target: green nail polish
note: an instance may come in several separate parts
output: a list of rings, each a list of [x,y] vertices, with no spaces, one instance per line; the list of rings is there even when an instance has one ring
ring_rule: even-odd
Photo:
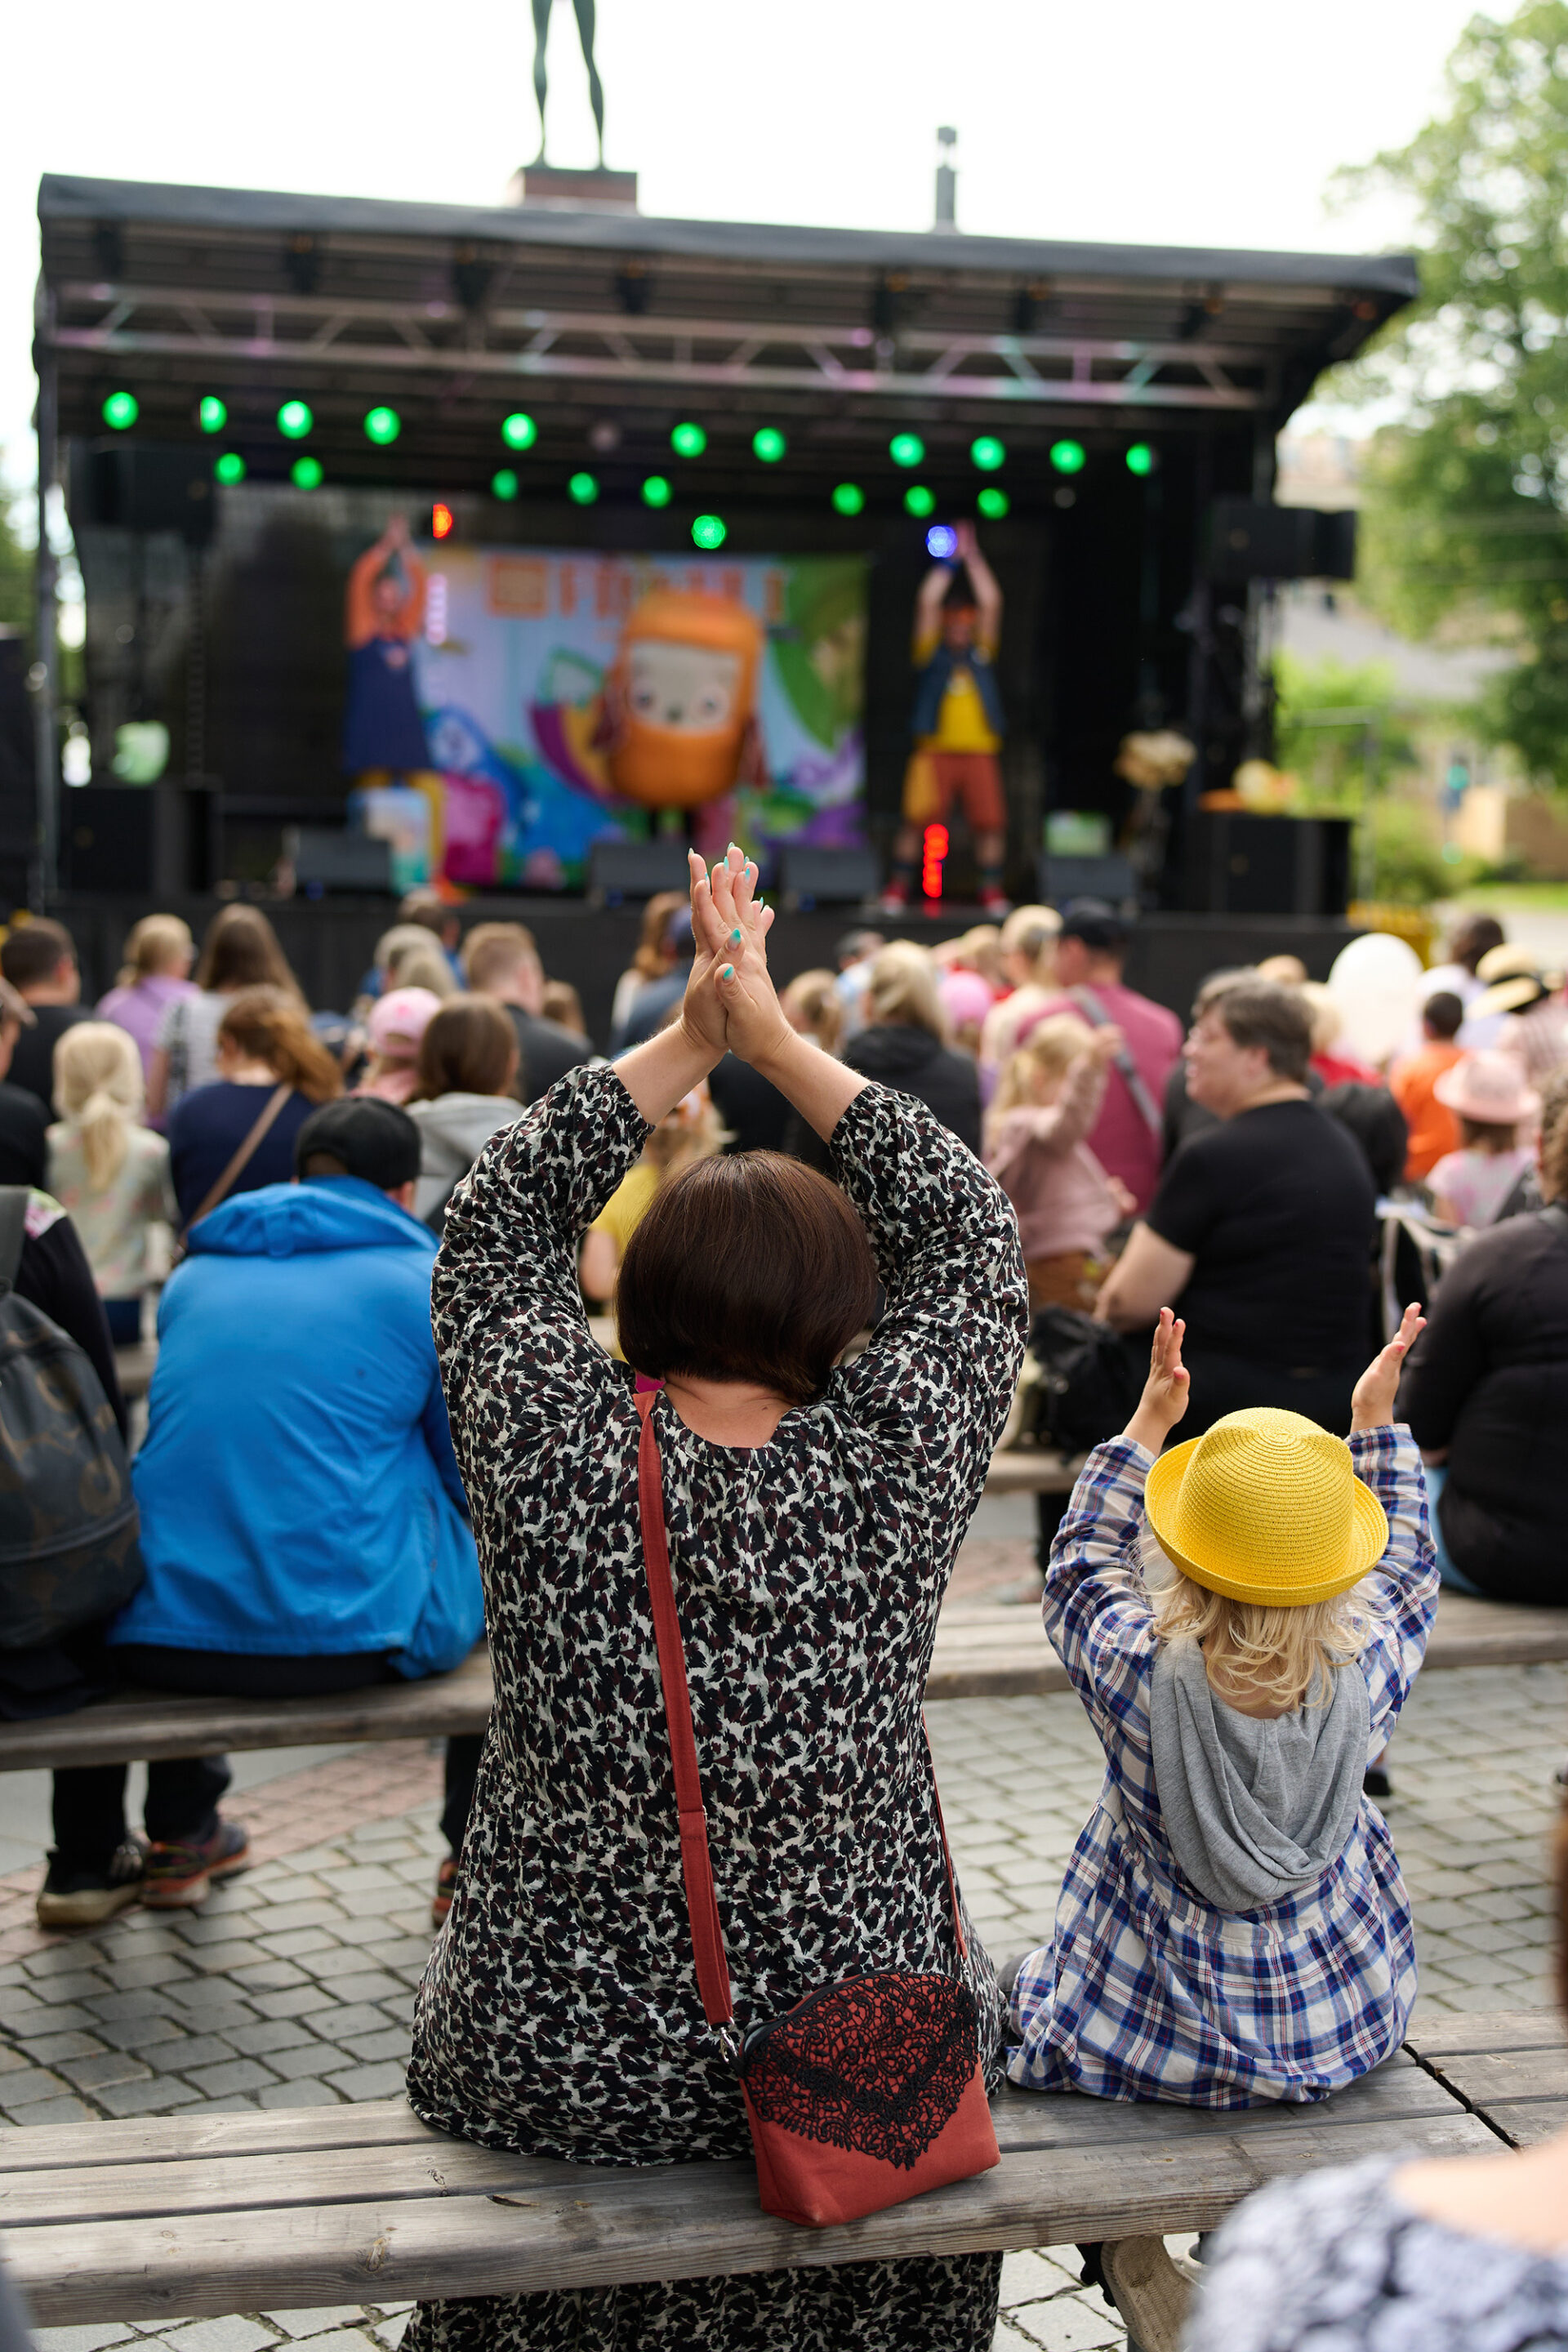
[[[739,927],[731,930],[731,943],[740,943],[742,937],[742,932]]]
[[[733,965],[725,965],[721,976],[727,980],[733,978],[734,974]]]

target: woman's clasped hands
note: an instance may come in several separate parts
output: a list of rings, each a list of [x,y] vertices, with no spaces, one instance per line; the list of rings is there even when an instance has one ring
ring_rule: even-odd
[[[753,1066],[765,1060],[793,1037],[768,971],[764,941],[773,922],[773,910],[757,902],[758,867],[731,844],[725,858],[709,873],[695,851],[689,854],[695,954],[682,1009],[682,1026],[689,1039],[717,1055],[728,1050]]]

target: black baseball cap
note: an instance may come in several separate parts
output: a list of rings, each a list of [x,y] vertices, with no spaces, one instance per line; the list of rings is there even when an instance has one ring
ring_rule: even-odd
[[[1131,930],[1126,919],[1108,902],[1089,897],[1072,899],[1060,912],[1060,937],[1079,939],[1092,953],[1118,953],[1125,948]]]
[[[314,1110],[300,1127],[294,1145],[294,1165],[297,1178],[349,1176],[360,1179],[385,1192],[395,1192],[419,1175],[422,1145],[418,1128],[405,1111],[376,1097],[353,1097],[330,1102]]]

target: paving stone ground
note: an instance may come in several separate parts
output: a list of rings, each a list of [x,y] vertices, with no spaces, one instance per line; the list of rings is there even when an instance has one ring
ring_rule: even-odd
[[[436,1826],[439,1759],[424,1745],[357,1750],[249,1793],[241,1805],[263,1859],[196,1914],[130,1913],[93,1937],[45,1937],[28,1924],[35,1870],[0,1883],[0,2116],[26,2126],[193,2110],[292,2105],[395,2095],[401,2087],[412,1998],[429,1948],[428,1896],[442,1843]],[[1424,2006],[1449,2011],[1549,2005],[1551,1925],[1544,1846],[1556,1800],[1551,1776],[1568,1745],[1568,1664],[1436,1673],[1419,1684],[1394,1741],[1390,1818],[1417,1914]],[[1045,1938],[1067,1853],[1092,1803],[1102,1773],[1099,1748],[1077,1700],[1064,1695],[935,1706],[929,1719],[958,1867],[974,1920],[999,1960]],[[312,2352],[369,2352],[396,2344],[406,2308],[348,2306],[314,2312],[42,2331],[42,2352],[98,2352],[146,2336],[182,2352],[250,2352],[301,2342]],[[996,2352],[1088,2352],[1125,2339],[1098,2295],[1079,2287],[1070,2248],[1008,2256]]]

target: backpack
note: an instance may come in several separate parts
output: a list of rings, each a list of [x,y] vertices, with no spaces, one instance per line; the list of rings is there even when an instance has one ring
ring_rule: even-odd
[[[1037,1369],[1037,1443],[1048,1444],[1068,1455],[1078,1455],[1120,1433],[1136,1407],[1148,1375],[1147,1339],[1130,1339],[1084,1312],[1058,1305],[1040,1309],[1030,1334],[1029,1355]]]
[[[0,1186],[0,1651],[19,1651],[47,1643],[117,1612],[143,1581],[138,1516],[125,1450],[100,1381],[83,1349],[13,1288],[25,1241],[28,1187]]]

